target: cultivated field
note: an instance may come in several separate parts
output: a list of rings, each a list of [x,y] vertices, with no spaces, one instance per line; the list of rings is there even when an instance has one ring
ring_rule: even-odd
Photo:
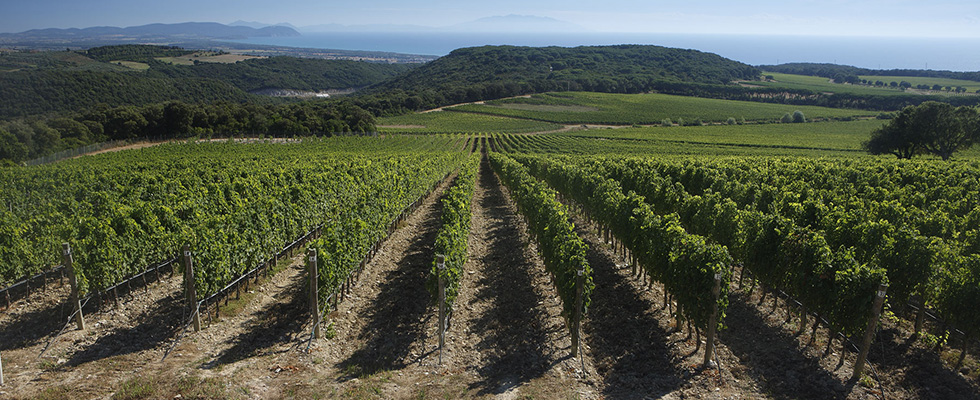
[[[977,296],[980,286],[980,152],[959,152],[950,163],[922,156],[911,161],[865,155],[859,146],[884,120],[761,123],[801,109],[809,119],[845,119],[878,113],[644,94],[553,93],[378,120],[382,136],[173,143],[82,157],[43,166],[0,169],[0,287],[0,347],[4,379],[0,399],[256,399],[283,398],[424,399],[463,398],[546,399],[971,399],[980,398]],[[745,125],[632,127],[669,118],[720,122],[745,117]],[[71,261],[81,302],[71,302],[71,279],[45,269]],[[81,307],[87,328],[78,329],[72,312]],[[194,329],[195,310],[202,329]]]
[[[189,55],[178,57],[161,57],[156,59],[169,64],[182,65],[193,65],[195,61],[203,63],[235,63],[241,61],[258,58],[264,58],[264,57],[236,54],[205,52],[196,52]]]
[[[706,123],[721,123],[730,118],[749,121],[777,121],[785,114],[800,110],[810,119],[849,118],[878,114],[860,110],[847,110],[810,106],[793,106],[742,101],[736,101],[658,94],[640,94],[636,95],[581,92],[563,92],[535,95],[529,98],[516,98],[504,100],[490,101],[484,105],[476,104],[465,105],[449,108],[451,110],[521,118],[565,124],[641,125],[660,124],[667,118],[675,124],[700,120]]]
[[[561,129],[563,125],[539,121],[470,113],[437,111],[426,113],[416,113],[393,117],[380,117],[377,122],[379,131],[385,133],[488,133],[492,132],[503,133],[520,133],[550,131]]]

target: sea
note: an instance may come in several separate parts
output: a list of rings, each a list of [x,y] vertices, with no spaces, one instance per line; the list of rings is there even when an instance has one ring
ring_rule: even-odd
[[[698,50],[713,53],[752,65],[765,65],[796,62],[829,63],[873,69],[922,69],[964,71],[980,71],[980,38],[927,38],[761,35],[681,34],[654,33],[481,33],[431,32],[335,32],[331,33],[305,33],[297,37],[252,38],[234,41],[240,43],[324,49],[380,51],[413,54],[443,56],[458,48],[487,45],[549,46],[573,47],[587,45],[646,44]]]

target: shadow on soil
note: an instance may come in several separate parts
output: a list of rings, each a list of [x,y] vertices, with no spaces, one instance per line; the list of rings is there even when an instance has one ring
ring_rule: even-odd
[[[603,244],[595,242],[595,238],[578,223],[577,232],[590,246],[586,257],[593,270],[593,278],[596,288],[592,294],[592,305],[588,312],[583,328],[597,372],[604,382],[604,397],[610,399],[658,398],[679,389],[688,378],[689,372],[676,368],[678,361],[673,358],[670,347],[669,333],[662,328],[657,317],[659,305],[653,304],[652,299],[642,296],[639,281],[635,282],[617,271],[616,261],[607,253],[597,250]]]
[[[67,300],[58,304],[51,305],[17,316],[0,327],[0,351],[5,351],[20,348],[36,342],[50,335],[56,334],[68,320],[69,313]],[[5,313],[10,311],[4,309]]]
[[[511,212],[499,182],[484,159],[479,183],[486,191],[484,199],[474,199],[487,213],[488,253],[480,261],[485,267],[483,280],[477,284],[481,289],[475,295],[474,302],[485,302],[491,306],[479,319],[474,320],[471,329],[485,332],[476,348],[486,356],[486,364],[477,371],[482,379],[470,386],[469,390],[477,390],[480,396],[503,394],[515,387],[541,376],[552,367],[551,359],[556,363],[564,360],[558,355],[546,354],[549,334],[548,328],[541,323],[545,317],[536,305],[549,299],[540,297],[534,289],[530,272],[535,267],[525,256],[526,243],[521,240],[519,218]],[[569,349],[561,349],[566,359]]]
[[[160,346],[175,336],[177,331],[181,328],[181,319],[185,312],[183,295],[180,290],[175,290],[170,294],[154,304],[151,308],[138,318],[139,324],[126,329],[120,329],[109,335],[101,337],[93,344],[74,354],[65,365],[74,367],[89,362],[104,359],[110,357],[134,353]]]
[[[780,327],[770,325],[764,315],[740,292],[732,292],[725,320],[727,328],[719,332],[719,341],[725,344],[746,368],[746,373],[762,387],[763,391],[778,399],[844,399],[853,387],[853,383],[845,384],[821,366],[820,360],[801,353],[797,339],[794,334]],[[840,351],[839,342],[835,341],[834,348],[836,352]]]
[[[302,328],[309,320],[309,304],[306,292],[305,274],[298,274],[287,283],[288,288],[281,293],[272,306],[266,309],[245,328],[245,332],[234,339],[235,345],[221,353],[216,359],[204,365],[203,368],[211,368],[236,362],[246,358],[276,353],[267,349],[279,344],[290,343],[297,345],[305,345],[303,334],[309,334]]]
[[[397,261],[398,268],[379,278],[382,282],[376,301],[363,313],[367,323],[360,335],[360,339],[365,339],[364,346],[336,366],[349,374],[341,379],[373,374],[380,371],[403,368],[412,344],[425,334],[425,315],[431,302],[425,284],[433,257],[433,246],[441,224],[442,195],[436,201],[420,207],[416,212],[424,214],[416,235],[410,239],[411,243],[401,259]]]
[[[917,397],[923,399],[980,399],[980,390],[960,374],[946,366],[938,353],[930,349],[914,344],[913,339],[907,339],[895,328],[880,331],[869,353],[869,359],[879,370],[882,375],[900,380],[885,385],[901,387]]]

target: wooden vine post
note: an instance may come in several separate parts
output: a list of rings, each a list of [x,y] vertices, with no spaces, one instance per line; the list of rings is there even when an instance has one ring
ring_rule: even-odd
[[[438,295],[439,309],[439,322],[438,329],[439,347],[440,351],[439,356],[439,363],[442,364],[442,355],[445,342],[446,320],[446,305],[445,282],[444,273],[446,268],[445,261],[445,255],[437,254]]]
[[[872,317],[868,323],[858,357],[855,364],[853,372],[852,379],[859,379],[862,373],[876,328],[883,305],[888,285],[886,284],[879,284],[872,308]]]
[[[577,357],[580,338],[580,327],[582,315],[583,299],[583,295],[585,280],[585,271],[583,267],[577,271],[576,284],[576,294],[571,336],[572,343],[571,354],[572,357]]]
[[[920,333],[924,320],[926,312],[925,298],[921,298],[918,304],[918,310],[914,324],[914,333],[916,336]]]
[[[316,249],[310,248],[307,251],[307,265],[309,281],[309,292],[310,310],[313,323],[313,338],[321,338],[321,330],[319,318],[320,314],[318,300],[318,280],[317,257]]]
[[[195,332],[201,331],[201,324],[200,317],[197,306],[197,298],[193,268],[193,264],[192,255],[188,244],[184,244],[182,251],[184,264],[184,281],[186,300],[191,310]]]
[[[703,365],[706,369],[712,367],[712,363],[711,359],[714,348],[714,342],[716,330],[718,322],[718,301],[720,294],[720,289],[722,274],[717,272],[714,276],[714,285],[712,291],[713,297],[712,312],[708,322],[706,340],[705,355]]]
[[[79,330],[85,330],[85,325],[84,318],[82,313],[79,292],[79,287],[76,273],[73,267],[73,258],[70,245],[67,242],[62,244],[63,249],[64,267],[68,272],[70,287],[70,296],[71,308],[74,310],[76,323]]]

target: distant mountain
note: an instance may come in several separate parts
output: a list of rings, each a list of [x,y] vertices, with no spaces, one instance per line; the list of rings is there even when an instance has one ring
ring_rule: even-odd
[[[302,32],[314,33],[329,32],[428,32],[439,31],[441,28],[407,24],[378,24],[356,25],[347,25],[333,23],[329,24],[325,24],[306,26],[296,28]]]
[[[517,15],[513,15],[487,17],[454,25],[439,27],[425,26],[409,24],[376,24],[360,25],[326,24],[300,27],[296,29],[303,32],[440,32],[502,32],[535,33],[577,32],[588,31],[588,29],[575,24],[548,17]]]
[[[288,23],[282,22],[275,24],[271,24],[253,21],[248,21],[238,20],[226,25],[231,26],[242,26],[257,29],[273,26],[281,26],[290,28],[296,30],[297,28],[293,25]]]
[[[577,32],[588,31],[588,29],[572,23],[548,17],[521,15],[512,15],[487,17],[464,23],[455,25],[445,28],[445,30],[469,32],[521,32],[532,33],[555,32]]]
[[[245,26],[231,26],[210,22],[188,22],[173,24],[153,24],[123,28],[117,27],[102,27],[59,29],[38,29],[17,33],[0,34],[0,44],[15,45],[21,44],[48,45],[58,44],[59,45],[84,44],[96,42],[103,43],[130,43],[136,41],[170,41],[194,39],[240,39],[255,37],[300,36],[299,32],[291,28],[282,26],[270,26],[257,29]]]

